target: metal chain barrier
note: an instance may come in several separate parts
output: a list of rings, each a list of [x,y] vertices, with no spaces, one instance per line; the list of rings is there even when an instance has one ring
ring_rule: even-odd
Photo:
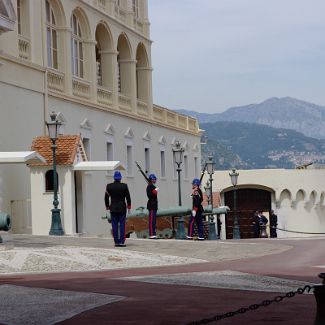
[[[302,288],[299,288],[295,291],[291,291],[282,296],[276,296],[274,299],[270,300],[265,300],[258,304],[253,304],[247,307],[244,307],[239,309],[235,311],[228,312],[224,314],[216,315],[210,318],[206,318],[199,321],[195,321],[187,324],[188,325],[196,325],[207,324],[211,322],[216,322],[225,318],[233,317],[234,316],[245,313],[248,311],[251,311],[256,310],[261,307],[266,307],[272,304],[273,303],[278,303],[282,301],[286,298],[292,298],[296,295],[299,294],[299,295],[303,294],[307,291],[309,293],[314,286],[308,285],[307,285]]]
[[[307,234],[321,235],[325,235],[325,233],[321,233],[309,232],[303,232],[299,231],[287,230],[279,228],[276,228],[276,229],[281,231],[294,233]]]

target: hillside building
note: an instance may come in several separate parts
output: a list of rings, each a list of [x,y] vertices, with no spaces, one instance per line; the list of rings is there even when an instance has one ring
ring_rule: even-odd
[[[156,173],[160,190],[159,201],[160,207],[177,205],[177,177],[172,151],[174,145],[178,140],[185,150],[181,176],[183,203],[190,204],[190,181],[200,174],[200,132],[197,120],[153,104],[152,91],[152,72],[150,28],[147,0],[0,0],[0,107],[1,111],[0,134],[0,151],[30,150],[34,138],[46,135],[45,122],[49,120],[49,114],[55,110],[62,125],[60,133],[67,136],[79,136],[88,161],[119,160],[126,168],[122,179],[129,184],[133,207],[142,206],[146,203],[145,189],[146,183],[136,167],[135,161],[139,162],[147,173]],[[43,227],[34,227],[32,223],[30,170],[26,166],[0,165],[0,184],[1,210],[11,213],[13,221],[13,231],[19,233],[48,234],[52,207],[50,203]],[[82,212],[85,222],[78,229],[73,225],[65,230],[67,234],[80,233],[91,235],[107,235],[109,227],[99,218],[105,213],[104,194],[106,183],[112,181],[112,173],[88,171],[70,179],[73,189],[82,191]],[[39,177],[39,188],[48,203],[52,193],[46,191],[45,177]],[[59,179],[59,199],[61,208],[68,202],[62,202],[64,181]],[[77,209],[70,205],[68,218],[78,220]],[[62,218],[65,225],[65,212],[63,208]]]

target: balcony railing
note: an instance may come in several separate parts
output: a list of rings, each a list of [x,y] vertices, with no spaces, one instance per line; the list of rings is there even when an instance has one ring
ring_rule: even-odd
[[[47,77],[48,87],[50,90],[62,93],[64,92],[64,74],[60,72],[52,70],[48,70],[47,73]]]
[[[75,76],[72,81],[72,92],[74,96],[79,97],[86,99],[89,99],[90,97],[90,83],[84,80],[78,79],[77,80]]]
[[[104,88],[100,87],[98,87],[97,90],[97,99],[98,103],[105,105],[111,106],[113,101],[112,100],[112,92]]]
[[[30,41],[27,37],[20,35],[19,34],[18,39],[19,57],[26,60],[30,60]]]
[[[137,113],[138,115],[147,116],[149,115],[148,104],[138,99],[137,102]]]
[[[119,94],[119,106],[120,110],[125,111],[131,111],[132,107],[131,106],[131,99],[129,97],[122,94]]]

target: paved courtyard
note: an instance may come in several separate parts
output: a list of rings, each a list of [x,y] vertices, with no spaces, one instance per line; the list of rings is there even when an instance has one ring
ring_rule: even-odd
[[[39,236],[3,234],[4,243],[0,249],[0,324],[27,324],[186,324],[251,305],[302,287],[320,282],[317,275],[325,269],[325,257],[323,253],[324,238],[260,239],[253,240],[203,241],[127,239],[127,248],[114,248],[112,239],[102,238]],[[311,293],[288,298],[281,302],[220,321],[220,324],[248,323],[259,324],[282,322],[288,324],[313,324],[316,312],[315,296]]]

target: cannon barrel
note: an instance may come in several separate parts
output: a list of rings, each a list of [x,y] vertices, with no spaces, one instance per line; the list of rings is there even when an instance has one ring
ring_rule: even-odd
[[[11,227],[11,222],[10,215],[6,213],[2,212],[0,212],[0,230],[5,231],[9,231]]]
[[[180,216],[184,216],[191,215],[192,209],[191,207],[179,206],[175,207],[172,207],[164,209],[158,209],[157,212],[157,217]],[[226,206],[222,206],[217,208],[213,208],[213,210],[211,205],[209,205],[204,207],[204,210],[203,215],[218,214],[226,214],[229,210],[230,209]],[[149,215],[149,211],[144,207],[139,207],[136,209],[131,211],[127,216],[127,218],[148,217]],[[109,219],[110,221],[110,215],[108,212],[107,215],[101,218],[105,219]]]

